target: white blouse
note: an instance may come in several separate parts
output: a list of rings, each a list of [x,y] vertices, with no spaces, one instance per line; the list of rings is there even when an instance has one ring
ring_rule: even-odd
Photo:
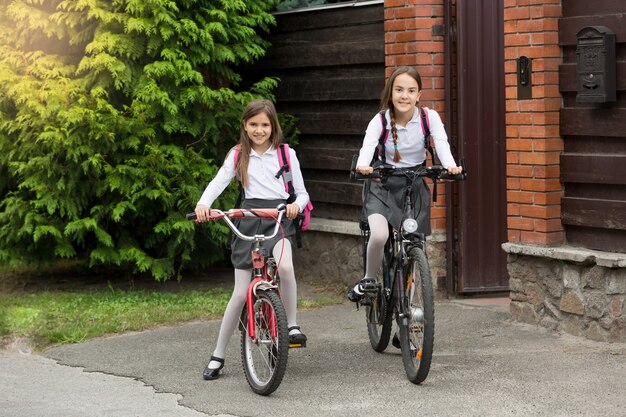
[[[422,130],[420,112],[419,108],[415,107],[412,119],[404,126],[396,124],[398,138],[397,143],[401,159],[398,163],[393,163],[394,146],[391,131],[390,113],[388,109],[385,113],[389,135],[385,144],[386,162],[397,167],[410,167],[422,164],[426,159],[426,149],[424,145],[424,135]],[[433,138],[437,155],[443,166],[447,168],[457,166],[451,153],[446,131],[439,115],[435,110],[427,109],[430,131]],[[373,119],[369,122],[356,166],[369,166],[383,129],[379,114],[376,114]]]
[[[274,177],[280,168],[278,158],[277,149],[271,147],[261,156],[251,149],[248,171],[249,186],[244,189],[244,195],[246,199],[268,199],[272,200],[281,199],[286,200],[289,196],[284,184],[282,177]],[[198,203],[210,207],[236,175],[235,164],[235,151],[230,151],[215,177],[207,186]],[[289,147],[290,159],[290,166],[293,179],[293,185],[296,198],[294,202],[302,211],[309,201],[309,196],[305,188],[299,162],[293,149]]]

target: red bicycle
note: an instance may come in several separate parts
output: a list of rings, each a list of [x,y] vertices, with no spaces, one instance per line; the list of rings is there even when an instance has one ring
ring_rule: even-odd
[[[269,395],[277,389],[282,381],[287,366],[289,345],[289,337],[286,313],[280,297],[278,282],[279,278],[276,260],[271,256],[264,256],[263,242],[274,238],[281,228],[281,222],[286,206],[281,203],[276,209],[233,209],[226,211],[210,209],[209,220],[223,220],[240,240],[255,242],[251,253],[253,269],[251,282],[248,286],[246,304],[243,309],[240,321],[241,339],[241,355],[246,378],[252,390],[259,395]],[[235,218],[267,218],[276,220],[275,228],[271,236],[259,235],[249,236],[241,233],[231,220]],[[196,213],[186,214],[188,220],[196,220]]]

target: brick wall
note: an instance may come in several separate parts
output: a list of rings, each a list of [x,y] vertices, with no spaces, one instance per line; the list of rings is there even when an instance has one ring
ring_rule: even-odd
[[[560,218],[560,202],[563,192],[559,177],[559,158],[564,145],[559,133],[559,111],[561,104],[558,81],[558,66],[562,63],[561,50],[558,44],[558,19],[561,15],[561,0],[505,0],[504,19],[505,39],[506,114],[508,235],[509,242],[543,245],[557,245],[564,242],[564,233]],[[521,56],[526,56],[532,60],[532,99],[519,100],[517,96],[517,59]]]
[[[390,76],[394,69],[399,66],[407,65],[416,67],[421,76],[423,92],[421,97],[420,104],[436,110],[445,121],[444,90],[444,36],[433,36],[432,29],[434,25],[444,25],[444,19],[443,0],[386,0],[385,5],[385,35],[386,77]],[[445,185],[441,182],[438,186],[438,198],[431,210],[431,225],[434,231],[445,231],[446,224],[445,193]],[[451,131],[446,127],[449,137]]]

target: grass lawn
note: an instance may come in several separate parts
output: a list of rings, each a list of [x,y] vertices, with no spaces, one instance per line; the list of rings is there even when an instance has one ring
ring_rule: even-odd
[[[34,349],[39,350],[58,344],[82,342],[91,338],[111,334],[148,329],[161,325],[166,325],[195,320],[204,320],[220,318],[230,297],[232,285],[230,278],[232,270],[223,272],[221,279],[211,281],[201,280],[161,283],[150,281],[140,283],[119,281],[112,283],[104,278],[94,284],[93,280],[86,282],[80,278],[64,279],[55,281],[40,277],[21,288],[7,290],[6,281],[0,294],[0,345],[8,343],[16,338],[26,338]],[[327,285],[299,285],[299,290],[305,288],[308,295],[299,298],[299,309],[314,308],[343,301],[343,289]]]

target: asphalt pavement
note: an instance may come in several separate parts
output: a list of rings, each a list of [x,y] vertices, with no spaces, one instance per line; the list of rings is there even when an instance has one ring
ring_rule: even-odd
[[[219,320],[196,322],[92,340],[85,343],[60,346],[41,353],[32,353],[18,346],[0,351],[0,417],[123,417],[132,416],[185,417],[208,416],[365,416],[626,416],[626,344],[595,342],[572,336],[557,334],[539,327],[511,322],[505,303],[442,301],[436,304],[435,352],[429,378],[420,386],[412,384],[405,377],[400,352],[391,346],[382,354],[373,351],[368,342],[363,310],[356,311],[352,303],[299,312],[299,323],[310,339],[307,348],[290,350],[286,375],[279,389],[269,397],[255,395],[246,384],[239,354],[239,334],[234,335],[227,350],[226,363],[222,376],[217,381],[203,381],[201,373],[210,355],[220,324]]]

